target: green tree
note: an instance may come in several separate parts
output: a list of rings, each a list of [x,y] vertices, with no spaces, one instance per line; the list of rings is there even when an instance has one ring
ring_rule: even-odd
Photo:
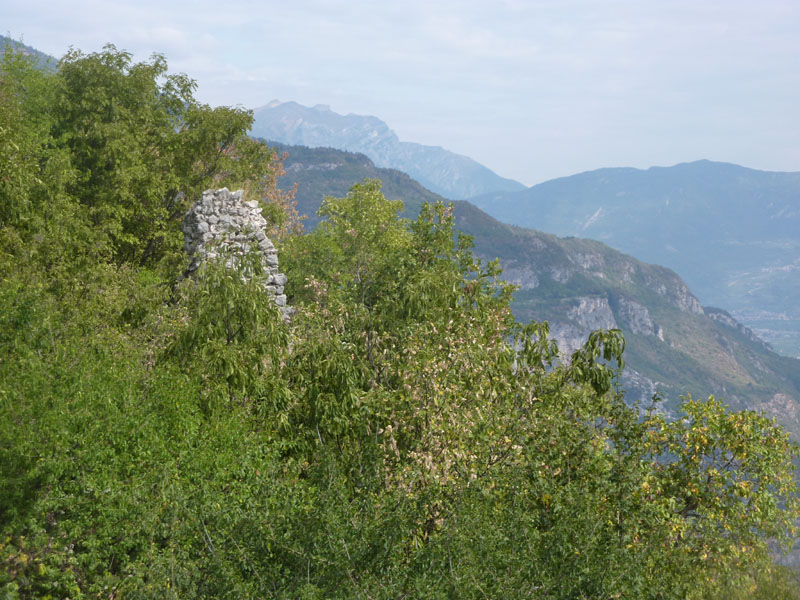
[[[757,463],[726,462],[730,480],[748,479],[763,495],[763,507],[723,485],[706,491],[710,507],[718,507],[706,526],[692,512],[684,514],[687,482],[707,481],[707,463],[674,459],[675,448],[659,438],[662,425],[677,440],[697,415],[673,422],[639,418],[638,408],[626,406],[616,378],[623,362],[624,341],[618,332],[596,332],[569,361],[559,364],[545,325],[517,325],[509,314],[510,288],[500,282],[495,265],[481,266],[469,253],[467,239],[455,240],[451,212],[444,206],[424,207],[417,221],[404,225],[393,216],[401,207],[385,200],[374,182],[354,186],[346,199],[328,199],[320,213],[328,217],[316,232],[295,242],[288,269],[301,310],[291,389],[297,392],[287,419],[286,434],[305,441],[303,455],[322,480],[339,481],[337,505],[359,506],[357,518],[392,523],[383,562],[357,564],[343,556],[326,555],[332,570],[381,582],[390,577],[404,594],[519,597],[524,589],[549,598],[604,597],[700,598],[766,560],[767,539],[790,535],[796,513],[789,438],[775,425],[748,413],[734,413],[715,407],[717,455],[741,444],[741,432],[759,423],[749,439],[762,446]],[[350,557],[375,545],[364,532],[341,528],[347,517],[335,517],[313,541],[315,547],[339,546],[330,536],[347,541]],[[668,493],[655,497],[648,492],[656,479]],[[329,571],[328,590],[347,584]],[[703,559],[703,548],[713,549],[714,561]]]
[[[183,74],[169,74],[165,57],[156,54],[147,62],[133,63],[131,54],[108,44],[101,52],[88,54],[71,50],[60,62],[55,74],[36,70],[30,59],[6,52],[2,69],[2,135],[4,202],[2,223],[19,223],[21,218],[36,222],[27,230],[40,232],[52,222],[84,223],[85,233],[71,231],[67,236],[48,231],[47,239],[56,238],[55,246],[78,246],[77,255],[91,254],[94,260],[106,257],[120,263],[152,266],[164,257],[180,262],[182,239],[178,225],[189,204],[207,187],[245,185],[269,205],[290,206],[290,199],[276,191],[275,172],[281,168],[275,152],[245,135],[252,122],[252,113],[240,108],[222,107],[212,108],[194,99],[195,82]],[[266,210],[276,220],[285,219],[283,210]],[[51,250],[48,262],[56,261],[59,252]]]
[[[638,493],[646,495],[649,501],[661,506],[670,531],[669,542],[711,573],[715,567],[726,568],[733,564],[745,567],[768,555],[768,540],[789,544],[796,533],[793,520],[798,511],[797,489],[792,459],[797,456],[797,450],[789,441],[788,434],[770,420],[752,411],[731,412],[713,396],[703,403],[689,398],[682,403],[683,417],[672,422],[655,415],[647,419],[649,449],[654,458],[651,472]]]
[[[168,74],[166,59],[154,54],[149,62],[133,63],[129,53],[108,45],[102,52],[85,55],[78,51],[70,51],[59,64],[53,137],[69,150],[73,167],[80,175],[69,191],[88,209],[91,222],[110,237],[116,260],[146,264],[180,245],[175,225],[193,199],[214,182],[254,178],[266,175],[273,154],[247,139],[246,132],[252,121],[251,113],[243,109],[223,107],[211,108],[194,100],[195,82],[186,76]],[[237,161],[241,153],[250,160]]]
[[[318,230],[298,236],[289,198],[275,191],[276,158],[267,148],[243,137],[250,116],[243,110],[207,108],[193,101],[190,79],[167,75],[162,57],[140,64],[109,46],[97,55],[69,54],[54,75],[38,72],[20,57],[7,56],[0,72],[0,194],[0,593],[10,598],[80,597],[449,598],[767,598],[797,594],[796,580],[770,562],[768,542],[790,539],[798,510],[792,464],[795,448],[779,426],[751,412],[732,412],[719,402],[686,400],[677,419],[627,405],[617,377],[624,366],[624,341],[618,331],[597,331],[569,360],[559,356],[544,323],[517,323],[510,312],[511,292],[496,263],[482,263],[471,254],[469,238],[455,233],[452,206],[424,206],[413,222],[397,218],[401,203],[386,201],[376,181],[357,183],[345,198],[326,198]],[[177,218],[202,187],[237,181],[272,203],[274,226],[284,233],[281,256],[296,314],[286,325],[259,284],[257,256],[244,257],[240,272],[209,262],[196,280],[173,282],[182,262]]]
[[[287,336],[278,307],[264,289],[265,280],[262,261],[256,251],[235,260],[236,268],[230,267],[228,257],[223,255],[216,260],[205,262],[192,279],[184,281],[181,287],[180,307],[186,312],[180,320],[185,324],[178,329],[166,352],[184,368],[196,375],[202,383],[205,411],[211,411],[221,398],[227,399],[229,407],[238,399],[251,404],[264,395],[271,397],[281,395],[281,362],[287,346]]]

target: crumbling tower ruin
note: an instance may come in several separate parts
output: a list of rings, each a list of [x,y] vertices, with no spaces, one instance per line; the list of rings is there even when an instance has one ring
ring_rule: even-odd
[[[182,226],[185,242],[185,249],[191,258],[188,274],[195,272],[205,260],[212,260],[222,256],[226,257],[228,266],[235,267],[236,258],[252,250],[260,252],[264,273],[264,291],[273,297],[285,317],[290,313],[283,290],[288,278],[278,270],[277,251],[265,232],[267,224],[256,201],[243,201],[243,190],[231,192],[226,188],[217,190],[206,190],[185,215]]]

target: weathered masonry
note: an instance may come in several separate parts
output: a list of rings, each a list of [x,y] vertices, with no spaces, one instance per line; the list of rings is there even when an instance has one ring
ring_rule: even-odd
[[[254,250],[259,252],[264,270],[264,288],[266,293],[272,296],[286,317],[291,310],[286,306],[284,287],[287,281],[285,274],[279,272],[277,251],[265,232],[267,224],[256,201],[243,201],[243,190],[231,192],[226,188],[216,190],[206,190],[185,215],[182,226],[185,242],[185,250],[191,258],[188,274],[195,272],[204,261],[224,257],[228,266],[234,268],[238,257]]]

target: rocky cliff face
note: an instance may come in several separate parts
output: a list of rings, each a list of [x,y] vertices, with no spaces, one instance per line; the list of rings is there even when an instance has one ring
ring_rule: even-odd
[[[657,274],[648,273],[644,275],[645,281],[648,288],[655,291],[680,310],[697,314],[704,314],[704,310],[697,298],[690,292],[688,288],[678,276],[673,272],[663,269]]]
[[[607,297],[575,297],[562,302],[563,320],[550,321],[550,330],[551,336],[558,344],[560,351],[563,355],[568,356],[583,345],[591,332],[600,329],[617,329],[618,325]]]
[[[501,177],[472,159],[448,151],[442,148],[401,141],[388,125],[376,117],[356,115],[340,115],[321,105],[309,108],[295,103],[275,101],[254,111],[255,121],[251,131],[252,135],[281,143],[314,147],[327,147],[366,154],[378,167],[397,169],[409,174],[427,188],[447,198],[461,199],[498,190],[507,191],[522,191],[526,187],[515,181]]]
[[[663,330],[654,323],[646,306],[636,301],[622,296],[616,297],[617,303],[617,311],[623,324],[633,333],[648,336],[657,335],[663,340]]]

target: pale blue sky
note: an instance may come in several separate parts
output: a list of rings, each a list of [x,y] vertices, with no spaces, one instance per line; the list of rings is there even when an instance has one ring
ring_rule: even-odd
[[[498,0],[325,0],[156,2],[4,0],[2,32],[58,57],[71,45],[90,52],[110,41],[145,60],[153,51],[166,54],[172,71],[183,71],[198,81],[198,98],[212,104],[239,104],[253,108],[275,99],[327,104],[338,113],[374,114],[388,123],[403,140],[442,146],[473,158],[502,174],[529,184],[598,167],[667,165],[704,158],[769,170],[800,170],[800,0],[562,0],[548,1]]]

